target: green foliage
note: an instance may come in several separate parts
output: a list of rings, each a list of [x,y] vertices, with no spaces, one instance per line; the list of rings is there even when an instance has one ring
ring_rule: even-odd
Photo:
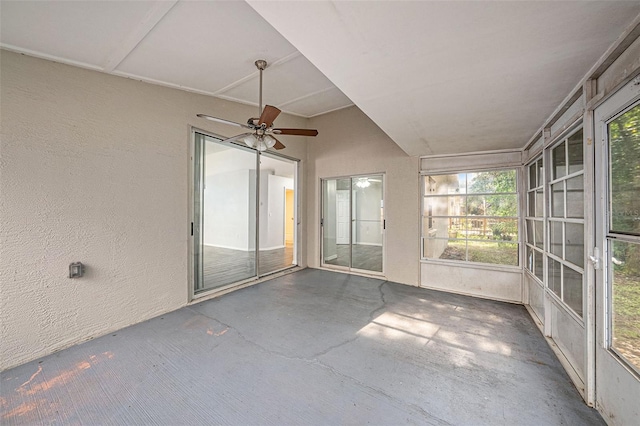
[[[609,141],[611,170],[612,208],[613,230],[640,234],[640,199],[638,195],[640,191],[640,104],[610,122],[609,127]]]
[[[471,178],[468,184],[467,211],[469,215],[505,217],[518,217],[518,210],[516,176],[516,170],[499,170],[467,175]],[[517,221],[494,221],[489,225],[494,239],[509,241],[517,238]],[[473,193],[485,195],[474,196]]]

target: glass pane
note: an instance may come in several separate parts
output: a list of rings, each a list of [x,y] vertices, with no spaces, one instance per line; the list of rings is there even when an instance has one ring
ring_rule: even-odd
[[[452,195],[454,196],[439,196],[425,197],[424,202],[424,214],[428,215],[430,211],[432,216],[464,216],[466,211],[466,202],[464,196]]]
[[[536,221],[534,222],[535,230],[535,246],[541,249],[543,249],[544,241],[543,222],[541,221]]]
[[[552,171],[552,180],[560,178],[567,174],[566,169],[566,163],[565,144],[564,142],[552,150],[552,162],[553,166]]]
[[[476,262],[496,264],[511,265],[518,266],[518,243],[497,242],[474,240],[469,239],[468,242],[468,260],[472,262]]]
[[[538,186],[542,186],[543,184],[544,177],[543,168],[543,162],[542,158],[537,161],[538,169]]]
[[[581,317],[583,312],[583,297],[582,274],[573,270],[563,265],[564,270],[563,301]]]
[[[583,175],[580,175],[566,180],[567,192],[567,217],[572,218],[584,218],[584,180]]]
[[[467,229],[466,234],[469,239],[493,240],[508,241],[518,241],[517,219],[507,219],[485,218],[480,217],[476,218],[469,216],[467,220]]]
[[[562,222],[553,221],[549,221],[550,243],[549,249],[551,253],[559,257],[563,257],[562,245],[563,241],[563,237],[562,232],[563,226]]]
[[[295,183],[297,163],[292,161],[265,154],[260,154],[260,177],[259,230],[260,234],[259,263],[259,274],[261,275],[290,267],[296,264],[294,243],[295,231]]]
[[[543,272],[543,253],[542,253],[538,251],[534,250],[534,266],[535,270],[534,272],[536,277],[542,282],[544,281]]]
[[[584,267],[584,228],[583,224],[569,223],[565,223],[565,259],[580,267]]]
[[[533,245],[535,243],[534,236],[534,221],[532,220],[526,220],[526,225],[525,223],[526,231],[526,242]]]
[[[468,196],[467,199],[467,214],[472,215],[510,217],[517,217],[517,194],[508,195],[490,195]]]
[[[611,259],[612,275],[612,281],[611,285],[613,302],[611,319],[613,332],[612,347],[636,368],[640,369],[640,244],[636,244],[618,241],[611,241],[613,255]]]
[[[561,264],[558,262],[548,257],[548,286],[550,290],[554,292],[557,296],[561,297]]]
[[[535,191],[533,192],[529,192],[528,195],[528,216],[533,217],[537,216],[536,215],[536,193]]]
[[[216,143],[214,139],[205,137],[203,178],[204,184],[204,193],[202,201],[202,253],[203,285],[198,291],[216,288],[256,276],[255,248],[256,238],[256,151],[248,151],[225,144]]]
[[[453,174],[449,175],[441,175],[425,176],[425,195],[431,195],[464,194],[466,193],[466,174]]]
[[[529,184],[528,188],[531,189],[536,188],[538,185],[537,180],[537,176],[536,172],[537,168],[537,163],[534,163],[528,167],[529,177]]]
[[[432,259],[438,259],[459,260],[466,261],[466,240],[459,240],[436,238],[427,238],[425,242],[425,250],[424,248],[425,257]]]
[[[543,209],[544,211],[543,196],[543,190],[539,188],[536,192],[535,198],[536,202],[535,209],[535,216],[538,217],[543,217],[544,214]]]
[[[499,171],[494,171],[471,173],[467,173],[467,187],[468,193],[515,193],[517,189],[516,184],[516,170],[497,170]]]
[[[371,176],[352,178],[352,246],[351,250],[352,262],[351,267],[371,271],[382,272],[383,220],[383,175],[371,175]]]
[[[349,231],[350,223],[349,197],[351,185],[350,179],[330,179],[323,181],[323,245],[322,250],[323,260],[325,264],[348,267],[350,266],[350,235]]]
[[[577,172],[583,169],[583,133],[582,129],[576,133],[568,138],[567,144],[569,161],[569,174]]]
[[[533,273],[534,271],[534,251],[531,247],[527,246],[526,249],[526,255],[525,268]]]
[[[640,103],[608,124],[611,173],[610,175],[611,231],[629,234],[640,235],[640,184],[640,167],[638,167],[640,156]]]
[[[564,217],[564,182],[558,182],[558,183],[551,185],[551,217]]]

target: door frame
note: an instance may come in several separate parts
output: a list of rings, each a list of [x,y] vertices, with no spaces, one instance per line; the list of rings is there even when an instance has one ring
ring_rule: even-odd
[[[374,172],[370,173],[365,173],[349,175],[333,176],[321,177],[319,184],[320,192],[319,215],[320,219],[318,223],[319,229],[319,242],[320,246],[319,253],[320,257],[319,262],[320,267],[339,271],[356,273],[365,275],[384,276],[386,269],[386,214],[387,210],[386,199],[386,189],[387,181],[385,172]],[[373,176],[382,176],[382,200],[383,204],[382,229],[382,271],[373,271],[355,268],[352,267],[353,225],[353,180],[355,179]],[[340,179],[349,179],[351,183],[349,191],[349,254],[349,266],[343,266],[328,264],[324,262],[324,181]]]
[[[609,413],[616,413],[616,422],[631,422],[640,413],[637,404],[632,401],[625,402],[621,396],[640,394],[640,374],[616,353],[611,347],[612,332],[611,327],[611,273],[608,260],[611,256],[609,241],[610,237],[609,226],[610,172],[608,131],[608,123],[625,112],[640,100],[640,80],[636,79],[628,83],[619,90],[598,104],[593,112],[594,142],[594,173],[595,189],[594,200],[595,244],[589,248],[590,262],[594,271],[594,296],[595,302],[594,329],[594,361],[595,383],[593,392],[596,408],[610,421]]]
[[[195,209],[196,191],[201,189],[196,188],[196,172],[202,169],[196,165],[196,133],[221,141],[228,138],[194,126],[189,126],[188,203],[188,220],[187,224],[188,246],[188,303],[198,299],[207,298],[223,294],[261,282],[263,278],[278,273],[297,267],[300,263],[302,246],[299,240],[301,223],[301,209],[300,202],[302,198],[300,192],[301,187],[300,180],[300,174],[301,160],[279,153],[265,152],[269,156],[290,161],[295,164],[294,183],[294,264],[284,268],[260,274],[259,267],[259,209],[256,210],[255,273],[252,277],[226,285],[196,293],[195,289],[196,279],[196,269],[198,252],[196,248],[196,238],[201,235],[197,218],[198,214]],[[230,144],[242,150],[256,152],[256,208],[260,202],[260,158],[263,153],[239,143],[231,142]]]

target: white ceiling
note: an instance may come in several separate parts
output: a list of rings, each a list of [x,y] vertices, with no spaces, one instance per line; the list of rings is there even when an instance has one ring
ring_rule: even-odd
[[[306,117],[310,117],[352,105],[351,101],[244,1],[8,1],[0,2],[0,47],[69,64],[254,105],[258,103],[258,72],[254,64],[256,59],[265,59],[270,64],[264,74],[264,102],[277,106],[286,112]]]
[[[0,6],[0,47],[48,59],[249,104],[258,104],[258,73],[253,64],[256,59],[265,59],[271,64],[265,74],[265,101],[293,114],[311,117],[356,104],[409,155],[441,154],[522,147],[630,22],[640,13],[640,2],[599,1],[435,2],[365,1],[270,2],[260,1],[120,1],[1,1]],[[242,122],[245,117],[223,117]]]
[[[598,59],[640,12],[640,2],[598,1],[527,1],[505,2],[478,1],[412,2],[379,1],[373,2],[267,2],[248,0],[249,4],[286,38],[402,148],[410,155],[441,154],[515,148],[522,148]]]

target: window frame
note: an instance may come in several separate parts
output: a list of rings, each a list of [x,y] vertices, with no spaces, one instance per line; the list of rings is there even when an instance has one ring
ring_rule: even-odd
[[[429,173],[423,172],[420,177],[420,219],[421,223],[420,248],[420,262],[428,262],[449,264],[463,266],[497,269],[522,270],[522,249],[523,245],[522,228],[522,213],[520,197],[521,180],[520,173],[521,167],[513,166],[505,166],[486,169],[468,169],[444,171]],[[433,221],[437,219],[460,219],[464,220],[481,219],[499,219],[514,220],[517,236],[516,240],[486,240],[493,242],[515,244],[517,264],[492,263],[478,262],[468,260],[469,255],[468,242],[475,240],[471,238],[465,238],[445,239],[449,241],[465,241],[465,260],[432,258],[424,255],[429,232],[433,230]],[[425,200],[430,197],[441,198],[452,196],[459,196],[465,198],[465,207],[469,197],[480,196],[488,196],[510,195],[514,197],[516,204],[516,216],[508,216],[483,215],[477,216],[467,214],[465,209],[465,215],[430,215],[425,212]],[[431,195],[427,189],[431,187],[433,176],[440,176],[466,174],[479,174],[494,171],[513,171],[516,187],[514,192],[486,192],[470,193],[465,190],[465,194],[445,194]],[[442,238],[432,238],[439,240],[446,240]],[[428,224],[432,226],[428,228],[424,226]]]

